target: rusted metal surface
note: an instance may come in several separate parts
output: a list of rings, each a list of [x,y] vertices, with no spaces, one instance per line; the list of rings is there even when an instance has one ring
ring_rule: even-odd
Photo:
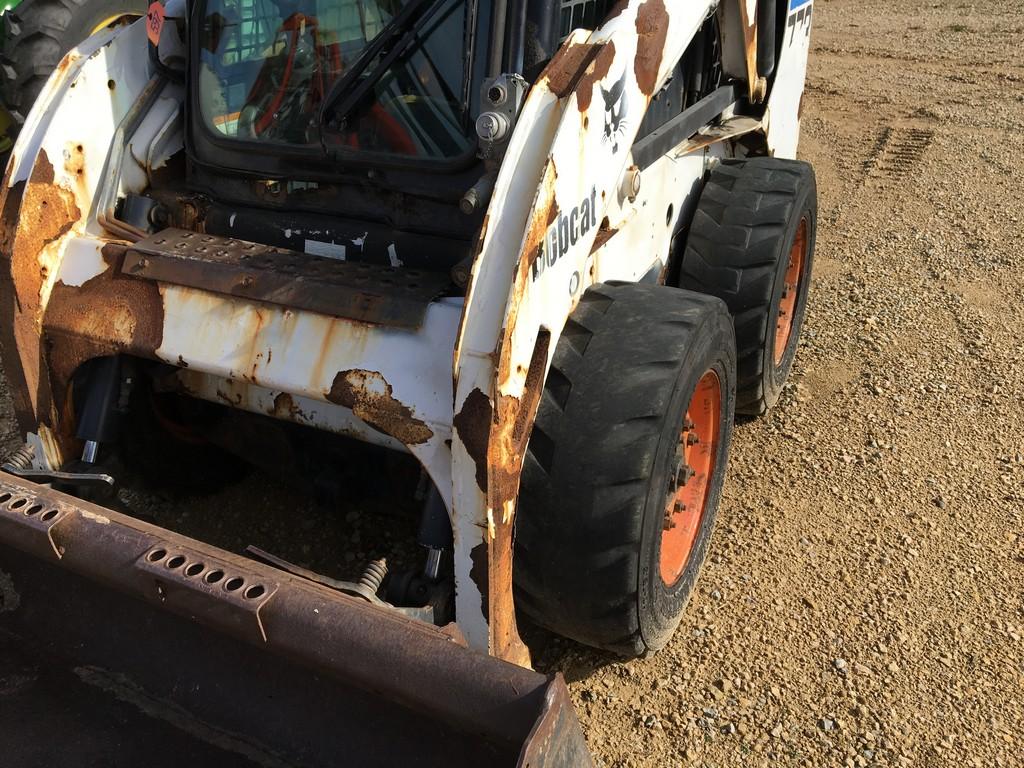
[[[450,277],[445,274],[333,259],[266,246],[251,242],[176,229],[167,229],[132,245],[125,256],[124,273],[137,277],[322,313],[327,315],[378,324],[415,328],[421,326],[428,305],[450,285]]]
[[[546,81],[548,89],[559,98],[567,97],[574,91],[579,81],[593,60],[602,50],[604,46],[585,44],[564,46],[558,50],[541,74],[540,81]]]
[[[460,411],[453,419],[453,426],[475,465],[475,477],[480,490],[486,494],[487,488],[487,444],[493,413],[490,399],[478,389],[474,389],[465,400]]]
[[[456,730],[474,734],[502,748],[529,754],[528,738],[544,712],[551,718],[551,689],[565,688],[562,682],[464,648],[446,632],[281,571],[106,509],[0,473],[0,542],[40,560],[139,598],[155,607],[180,615],[271,653],[279,654],[336,680],[431,717]],[[560,730],[579,729],[574,718]]]
[[[13,294],[5,300],[4,334],[12,334],[5,342],[5,362],[12,380],[16,412],[23,429],[35,429],[40,421],[54,423],[47,373],[43,368],[44,352],[41,336],[42,317],[52,276],[51,271],[58,260],[63,237],[80,218],[81,212],[73,192],[55,182],[54,168],[45,150],[41,149],[28,179],[21,188],[11,193],[5,202],[5,253],[9,254],[10,286]]]
[[[586,113],[590,108],[594,92],[594,85],[606,77],[615,58],[616,52],[614,39],[593,45],[597,52],[588,64],[583,74],[579,79],[574,92],[577,98],[577,108],[582,113]]]
[[[239,379],[228,379],[189,368],[183,368],[175,374],[173,381],[164,381],[165,385],[185,395],[253,413],[260,414],[325,431],[343,435],[401,452],[408,450],[401,441],[371,426],[354,414],[349,408],[287,391],[280,391]]]
[[[355,415],[384,434],[394,437],[406,445],[418,445],[431,439],[433,433],[427,425],[413,416],[411,410],[393,397],[392,387],[379,372],[355,369],[337,372],[327,396],[328,401],[350,408]]]
[[[118,248],[106,247],[100,251],[103,258],[110,261],[106,270],[74,287],[59,280],[53,285],[43,321],[48,342],[47,360],[51,374],[55,403],[61,409],[72,376],[82,363],[95,357],[124,353],[157,360],[156,350],[163,344],[164,310],[162,297],[157,284],[127,279],[119,274]]]
[[[662,59],[664,55],[669,26],[668,14],[664,0],[649,0],[638,7],[635,24],[637,39],[637,46],[634,61],[634,70],[640,91],[647,96],[653,96],[660,82]]]
[[[593,763],[585,743],[572,726],[575,716],[566,691],[559,686],[551,686],[546,693],[544,714],[537,722],[518,760],[517,768],[541,768],[545,766],[567,765],[589,768]]]

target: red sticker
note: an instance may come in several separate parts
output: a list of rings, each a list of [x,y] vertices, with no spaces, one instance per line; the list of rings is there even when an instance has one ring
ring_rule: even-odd
[[[146,16],[147,33],[149,41],[154,45],[158,45],[165,18],[165,10],[163,4],[158,1],[150,4]]]

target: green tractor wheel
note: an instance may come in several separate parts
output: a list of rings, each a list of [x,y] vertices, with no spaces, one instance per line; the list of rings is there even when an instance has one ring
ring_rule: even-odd
[[[147,8],[145,0],[22,0],[7,5],[2,17],[2,36],[0,40],[0,153],[6,155],[12,145],[15,134],[50,75],[66,52],[83,40],[103,28],[143,14]]]

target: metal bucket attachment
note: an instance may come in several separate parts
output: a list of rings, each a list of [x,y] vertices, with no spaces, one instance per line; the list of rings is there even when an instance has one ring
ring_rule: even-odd
[[[360,765],[586,766],[591,764],[564,682],[468,650],[458,636],[259,563],[0,472],[0,749],[6,765],[179,764],[181,755],[194,755],[197,766],[216,753],[216,765],[317,766]]]

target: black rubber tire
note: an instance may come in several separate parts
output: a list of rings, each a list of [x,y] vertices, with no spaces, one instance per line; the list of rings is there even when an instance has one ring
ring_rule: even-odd
[[[737,344],[737,413],[759,416],[773,406],[778,400],[793,363],[804,318],[813,263],[817,216],[817,194],[814,170],[809,164],[798,161],[764,157],[741,160],[724,160],[713,168],[702,192],[688,235],[679,270],[679,287],[723,298],[734,318]],[[792,331],[779,364],[775,365],[775,330],[791,248],[802,218],[807,218],[808,246],[794,310]]]
[[[517,604],[526,618],[541,626],[585,644],[628,656],[662,648],[678,625],[708,547],[726,468],[734,410],[735,352],[732,324],[725,305],[717,299],[665,286],[611,283],[590,287],[569,320],[555,352],[524,461],[516,523],[514,576]],[[714,367],[721,383],[720,439],[703,519],[683,575],[669,588],[662,581],[659,568],[660,547],[669,483],[686,409],[699,378]]]
[[[17,7],[3,15],[3,35],[0,68],[2,79],[0,94],[4,104],[15,116],[24,119],[54,68],[58,65],[65,53],[91,35],[96,26],[107,19],[119,15],[143,15],[148,5],[141,0],[24,0]]]

